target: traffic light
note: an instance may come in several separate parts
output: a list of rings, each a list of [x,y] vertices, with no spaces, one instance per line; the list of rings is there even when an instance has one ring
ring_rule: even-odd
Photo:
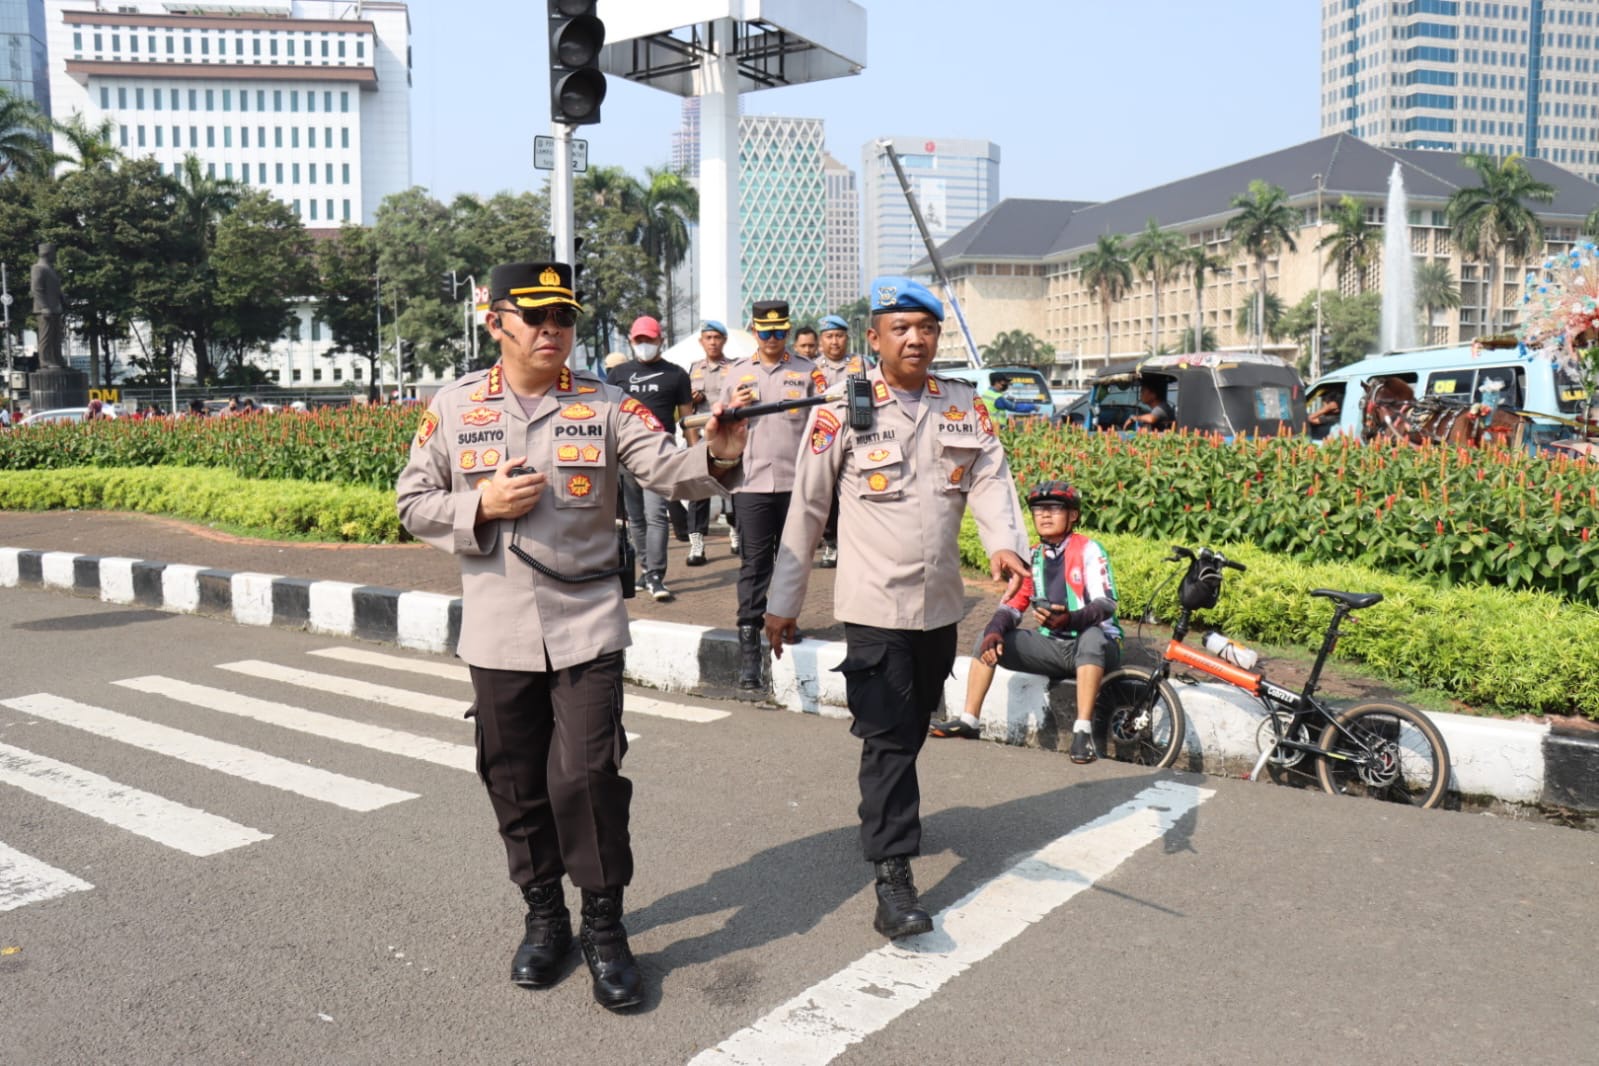
[[[441,291],[446,301],[453,301],[455,297],[456,284],[453,272],[446,272],[441,275]]]
[[[414,345],[412,341],[402,338],[397,341],[397,346],[399,365],[399,376],[402,382],[412,377],[412,357],[414,353]]]
[[[598,65],[605,36],[604,24],[595,14],[598,0],[547,0],[550,30],[551,116],[553,121],[571,125],[593,124],[600,122],[600,106],[606,94],[606,80]]]

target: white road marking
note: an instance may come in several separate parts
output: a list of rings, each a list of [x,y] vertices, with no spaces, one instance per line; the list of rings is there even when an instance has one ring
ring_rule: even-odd
[[[43,798],[190,855],[207,856],[268,839],[271,835],[128,786],[99,775],[8,745],[0,744],[0,783],[13,785]]]
[[[1112,871],[1137,850],[1158,839],[1214,791],[1162,780],[1095,820],[1050,843],[935,916],[934,932],[891,943],[808,989],[743,1030],[689,1060],[692,1066],[822,1066],[932,996],[937,990]]]
[[[415,798],[417,794],[293,762],[282,758],[50,694],[41,693],[0,701],[1,706],[218,772],[355,811],[370,811]]]
[[[72,892],[93,889],[92,884],[0,843],[0,913],[30,904],[56,898]]]
[[[716,709],[667,702],[645,697],[624,697],[624,715],[637,713],[651,716],[695,723],[707,723],[730,717],[730,712]]]
[[[470,701],[445,698],[389,686],[362,681],[330,674],[318,673],[256,660],[246,660],[230,663],[219,664],[219,668],[260,678],[308,688],[325,693],[345,696],[409,710],[460,720],[470,706]]]
[[[116,681],[116,685],[164,697],[195,706],[336,741],[469,772],[476,771],[476,755],[473,746],[452,743],[420,735],[352,721],[286,704],[263,700],[226,690],[161,676],[150,675]]]
[[[395,671],[430,676],[470,684],[470,669],[465,666],[427,661],[351,647],[331,647],[311,651],[307,654],[354,664],[370,666]]]

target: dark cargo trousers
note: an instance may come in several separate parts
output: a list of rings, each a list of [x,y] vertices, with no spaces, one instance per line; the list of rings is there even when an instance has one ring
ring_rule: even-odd
[[[634,872],[628,821],[633,783],[619,772],[628,745],[621,721],[624,652],[617,651],[568,669],[539,673],[471,668],[479,775],[487,789],[506,850],[510,879],[520,887],[553,881],[566,874],[578,888],[593,890],[628,885]]]
[[[853,718],[851,732],[863,741],[859,772],[861,840],[865,858],[872,861],[919,854],[921,835],[916,759],[927,738],[930,720],[941,705],[944,682],[951,674],[957,647],[956,624],[928,631],[886,629],[845,623],[846,657],[836,669],[845,674],[848,704]]]

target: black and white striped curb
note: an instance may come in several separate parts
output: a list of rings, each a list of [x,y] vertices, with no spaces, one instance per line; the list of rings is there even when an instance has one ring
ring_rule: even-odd
[[[244,625],[281,626],[389,644],[420,651],[453,655],[460,631],[461,599],[441,594],[130,559],[0,547],[0,587],[52,587],[117,603],[227,618]],[[1470,796],[1599,812],[1599,734],[1564,734],[1546,723],[1432,713],[1451,751],[1455,789]],[[629,681],[669,692],[730,694],[737,682],[737,634],[727,629],[634,619],[626,672]],[[1187,767],[1213,773],[1245,772],[1257,758],[1256,733],[1263,712],[1252,700],[1226,685],[1199,683],[1178,686],[1187,719]],[[1060,740],[1057,723],[1071,721],[1072,687],[1049,688],[1042,678],[1000,669],[983,709],[983,735],[990,740],[1054,748]],[[848,716],[844,680],[835,670],[844,657],[844,644],[806,639],[768,663],[762,703],[836,718]],[[968,659],[961,658],[945,687],[945,707],[963,707]]]

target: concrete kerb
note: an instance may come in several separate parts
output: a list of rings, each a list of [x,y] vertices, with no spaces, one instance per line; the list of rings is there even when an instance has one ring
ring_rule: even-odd
[[[251,625],[277,625],[441,654],[453,651],[460,631],[459,597],[246,572],[230,573],[193,566],[0,547],[0,587],[46,587],[93,595],[108,603],[139,604],[182,613],[206,613]],[[1540,803],[1599,813],[1599,738],[1555,735],[1547,724],[1436,713],[1431,715],[1450,748],[1456,791],[1513,803]],[[631,623],[633,644],[627,655],[627,680],[664,691],[686,693],[732,689],[736,683],[737,640],[733,631],[640,619]],[[1257,758],[1256,731],[1264,715],[1257,703],[1227,685],[1180,682],[1179,695],[1188,720],[1186,766],[1211,773],[1244,773]],[[986,740],[1054,748],[1059,724],[1072,718],[1073,691],[1068,684],[1051,690],[1041,678],[999,669],[981,718]],[[847,718],[844,678],[836,669],[844,657],[844,644],[808,639],[787,649],[781,660],[768,660],[771,684],[763,702],[796,712]],[[945,688],[946,708],[963,707],[968,659],[961,656]]]

